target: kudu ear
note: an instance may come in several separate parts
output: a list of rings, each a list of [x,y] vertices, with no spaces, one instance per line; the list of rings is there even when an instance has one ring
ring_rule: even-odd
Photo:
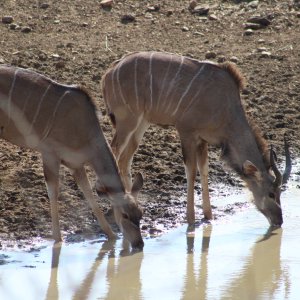
[[[144,182],[142,174],[139,171],[135,176],[132,186],[131,193],[134,197],[138,197],[137,196],[141,189],[143,185],[143,181]]]
[[[260,180],[261,179],[260,172],[257,168],[251,161],[247,160],[246,160],[243,165],[243,171],[245,175],[250,177],[254,177],[258,180]]]

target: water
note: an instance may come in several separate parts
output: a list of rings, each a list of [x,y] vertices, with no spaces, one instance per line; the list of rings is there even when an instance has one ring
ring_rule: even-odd
[[[0,265],[0,300],[49,299],[133,299],[171,299],[280,299],[299,299],[300,289],[300,225],[300,190],[295,184],[282,194],[282,202],[284,213],[284,224],[281,228],[269,233],[266,219],[251,206],[240,210],[235,214],[196,228],[194,233],[186,234],[186,225],[159,237],[145,239],[145,246],[143,252],[133,254],[123,248],[121,239],[112,244],[103,240],[86,241],[82,243],[66,244],[52,248],[52,243],[43,241],[41,250],[30,252],[18,251],[0,252],[0,259],[8,263]],[[228,203],[242,202],[249,198],[242,194],[225,198]],[[216,199],[214,205],[224,205],[225,199]]]

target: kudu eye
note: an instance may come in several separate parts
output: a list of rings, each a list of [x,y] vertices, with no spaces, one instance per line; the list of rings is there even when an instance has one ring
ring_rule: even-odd
[[[270,191],[269,196],[270,198],[275,199],[275,194],[271,192]]]
[[[129,219],[129,215],[126,213],[122,213],[122,217],[125,219]]]

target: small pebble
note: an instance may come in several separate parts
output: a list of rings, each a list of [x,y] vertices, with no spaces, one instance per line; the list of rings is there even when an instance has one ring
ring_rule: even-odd
[[[7,24],[11,24],[14,20],[12,16],[3,16],[2,19],[2,23]]]

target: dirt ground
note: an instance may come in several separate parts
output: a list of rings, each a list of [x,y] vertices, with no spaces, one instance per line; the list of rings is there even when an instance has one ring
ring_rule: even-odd
[[[197,8],[191,9],[189,1],[139,1],[133,0],[114,1],[112,8],[103,8],[97,0],[48,0],[43,1],[29,0],[1,0],[0,5],[0,62],[33,69],[44,74],[61,83],[83,85],[89,90],[103,116],[101,124],[108,141],[112,139],[112,128],[104,108],[100,85],[101,76],[113,61],[129,52],[145,50],[154,50],[172,52],[203,60],[208,59],[216,62],[231,61],[235,62],[246,78],[248,83],[241,95],[248,113],[259,126],[268,142],[274,145],[280,162],[283,158],[283,137],[285,133],[291,146],[292,158],[299,157],[300,147],[300,6],[299,1],[266,0],[254,1],[209,0],[197,2]],[[17,242],[21,246],[25,238],[46,237],[51,236],[51,225],[50,212],[39,153],[13,146],[1,140],[0,149],[0,247]],[[143,233],[152,234],[184,222],[186,186],[181,150],[176,131],[153,126],[147,132],[133,162],[133,172],[142,171],[145,181],[141,202],[145,212],[142,224]],[[61,168],[60,220],[65,239],[101,232],[86,202],[66,169]],[[232,188],[237,192],[241,187],[241,181],[219,161],[219,150],[210,147],[210,186],[212,195],[226,193],[226,189]],[[196,188],[197,192],[197,218],[202,219],[200,186],[198,181]],[[226,210],[215,208],[215,214],[219,216],[234,211],[234,207]],[[104,210],[108,210],[109,206],[107,202],[99,200]],[[89,172],[92,183],[94,179],[93,173]]]

